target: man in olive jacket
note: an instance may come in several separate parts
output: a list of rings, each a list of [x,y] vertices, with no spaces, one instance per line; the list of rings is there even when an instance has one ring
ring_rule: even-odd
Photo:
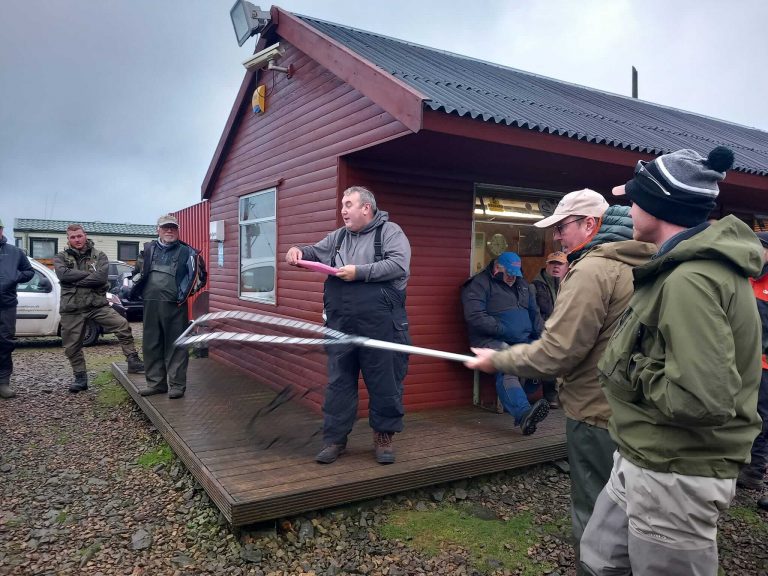
[[[761,326],[749,278],[758,275],[762,266],[762,247],[749,227],[732,215],[710,225],[706,220],[715,207],[719,183],[733,163],[733,152],[718,146],[705,159],[693,150],[680,150],[637,165],[633,179],[613,191],[631,199],[635,238],[656,244],[659,249],[652,261],[635,269],[635,293],[598,366],[600,379],[613,412],[608,427],[618,446],[610,479],[600,495],[581,542],[581,559],[587,574],[677,575],[714,575],[718,574],[717,523],[720,512],[728,508],[734,495],[740,466],[748,462],[752,441],[761,427],[756,408],[761,372]]]
[[[572,527],[577,556],[579,540],[590,516],[596,499],[609,477],[615,445],[607,430],[610,409],[598,382],[596,365],[632,295],[632,268],[648,261],[655,250],[653,245],[632,240],[632,221],[625,206],[612,206],[597,192],[586,189],[567,194],[559,203],[553,215],[535,224],[539,227],[555,227],[554,238],[559,241],[570,262],[570,269],[561,283],[556,305],[540,339],[532,343],[516,345],[499,352],[486,349],[473,349],[478,358],[466,366],[492,372],[501,371],[534,378],[560,377],[559,399],[566,416],[566,438],[571,480]]]
[[[130,326],[127,321],[108,305],[106,293],[109,288],[108,273],[109,263],[106,255],[95,247],[80,224],[70,224],[67,229],[67,248],[54,256],[54,269],[61,285],[61,302],[60,306],[62,343],[74,374],[74,381],[69,388],[69,392],[76,393],[86,390],[88,383],[85,358],[82,350],[87,322],[91,321],[103,327],[105,331],[115,333],[126,357],[129,373],[143,373],[144,366],[136,351]]]

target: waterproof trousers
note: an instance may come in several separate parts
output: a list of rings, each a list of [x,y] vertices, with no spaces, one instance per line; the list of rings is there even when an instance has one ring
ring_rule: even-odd
[[[358,346],[333,346],[326,346],[329,381],[323,406],[323,437],[325,444],[346,445],[347,437],[354,425],[358,409],[358,378],[362,374],[369,398],[369,424],[374,431],[389,433],[401,432],[403,428],[403,383],[408,367],[408,354]],[[403,344],[410,344],[404,292],[395,290],[385,283],[347,282],[330,276],[325,285],[324,301],[328,327],[343,332]]]
[[[609,479],[613,462],[613,457],[616,447],[607,429],[579,421],[566,418],[566,445],[570,470],[572,531],[577,569],[577,574],[583,574],[579,566],[579,543],[585,528],[592,514],[598,496]]]
[[[186,386],[188,359],[188,349],[174,346],[175,341],[189,325],[187,302],[180,306],[173,302],[150,300],[144,300],[143,351],[146,383],[148,388],[157,388],[162,390],[175,389],[185,391]]]
[[[125,357],[136,354],[136,350],[130,326],[127,320],[107,305],[75,313],[61,313],[61,334],[66,356],[71,364],[73,373],[86,372],[86,363],[82,348],[88,322],[93,322],[102,327],[105,333],[115,333]]]
[[[716,576],[718,572],[717,521],[720,514],[728,508],[736,490],[736,479],[725,479],[656,472],[641,468],[626,460],[616,451],[609,482],[599,496],[592,516],[581,541],[581,560],[584,573],[599,576],[629,575],[638,576],[672,575],[677,576]]]
[[[13,370],[12,354],[15,348],[15,343],[16,307],[0,308],[0,384],[8,384]]]

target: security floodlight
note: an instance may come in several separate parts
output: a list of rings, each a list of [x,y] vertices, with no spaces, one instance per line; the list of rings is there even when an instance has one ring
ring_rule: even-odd
[[[245,0],[237,0],[230,11],[230,15],[239,46],[242,46],[251,36],[261,33],[269,23],[271,18],[269,11],[264,11]]]

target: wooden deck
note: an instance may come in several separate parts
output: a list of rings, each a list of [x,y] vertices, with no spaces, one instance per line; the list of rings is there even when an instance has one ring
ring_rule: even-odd
[[[508,415],[496,414],[473,407],[406,414],[406,430],[394,438],[398,462],[383,467],[373,460],[371,431],[366,420],[359,421],[350,437],[346,453],[331,466],[314,463],[314,456],[321,446],[321,417],[290,401],[269,412],[265,408],[277,394],[245,374],[209,359],[190,359],[187,394],[181,400],[170,400],[164,395],[140,397],[136,388],[144,385],[143,375],[128,375],[124,363],[113,364],[112,371],[234,527],[445,482],[558,459],[565,456],[564,416],[561,410],[552,411],[533,436],[522,437]]]

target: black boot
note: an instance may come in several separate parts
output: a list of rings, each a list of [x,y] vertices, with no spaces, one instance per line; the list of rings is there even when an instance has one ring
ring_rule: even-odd
[[[145,373],[145,367],[143,362],[136,352],[126,357],[128,373]]]
[[[70,385],[69,390],[72,393],[76,393],[87,390],[88,386],[88,380],[86,372],[78,372],[74,374],[74,382]]]

